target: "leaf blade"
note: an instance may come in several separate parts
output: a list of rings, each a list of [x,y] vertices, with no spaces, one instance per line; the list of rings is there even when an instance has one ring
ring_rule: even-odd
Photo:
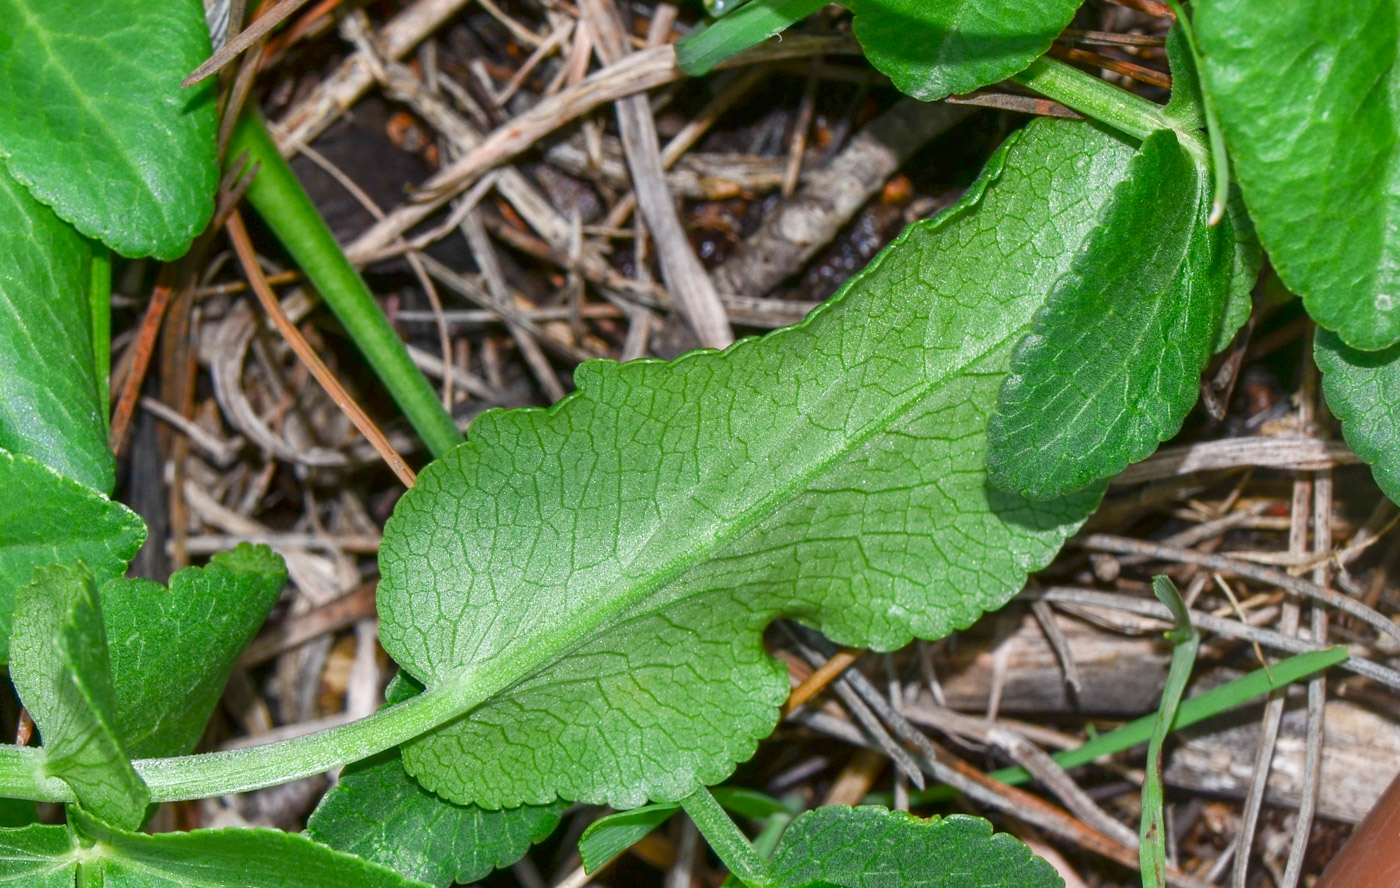
[[[535,844],[553,832],[565,807],[562,803],[493,810],[451,802],[424,789],[404,769],[400,755],[394,751],[346,767],[337,786],[327,792],[308,822],[308,834],[320,843],[392,869],[410,879],[445,888],[450,884],[476,882],[495,870],[515,863]]]
[[[50,565],[36,570],[34,581],[20,590],[15,617],[11,668],[13,681],[43,738],[43,774],[64,780],[84,805],[109,820],[134,827],[141,823],[151,795],[124,752],[113,719],[115,704],[99,597],[90,572],[83,566]]]
[[[1019,72],[1049,49],[1055,37],[1069,24],[1081,0],[955,0],[930,4],[924,0],[848,0],[847,4],[855,14],[854,33],[872,64],[893,81],[902,92],[922,101],[933,101],[1001,81]]]
[[[67,829],[59,826],[33,825],[18,829],[0,829],[0,885],[15,885],[24,888],[72,888],[77,868],[76,862],[68,858],[71,844]]]
[[[210,54],[210,45],[200,0],[161,0],[157,2],[62,0],[0,0],[0,91],[0,151],[12,176],[79,230],[127,256],[179,257],[211,218],[217,177],[215,96],[210,82],[186,91],[180,80]]]
[[[131,758],[157,758],[191,754],[239,656],[276,603],[287,578],[284,561],[265,546],[240,545],[232,551],[215,555],[208,566],[182,569],[173,575],[168,589],[146,580],[115,578],[102,587],[102,602],[114,687],[116,724],[120,726],[123,745]]]
[[[1400,502],[1400,449],[1395,445],[1400,439],[1400,343],[1382,351],[1367,352],[1347,346],[1336,333],[1318,329],[1314,345],[1314,357],[1322,374],[1322,391],[1327,405],[1340,422],[1343,436],[1349,446],[1370,468],[1377,485],[1393,502]]]
[[[817,884],[844,888],[913,888],[919,886],[977,885],[986,888],[1055,888],[1064,884],[1053,867],[1009,834],[992,832],[991,824],[979,818],[958,815],[923,820],[904,813],[871,806],[851,807],[827,806],[802,813],[788,828],[769,863],[771,888],[803,888]]]
[[[1172,131],[1161,130],[1147,138],[1105,212],[1102,223],[1034,319],[1032,331],[1017,348],[990,425],[989,469],[995,485],[1036,499],[1060,496],[1117,473],[1175,434],[1196,401],[1199,377],[1217,340],[1228,295],[1232,239],[1207,224],[1210,200],[1207,180]]]
[[[858,280],[801,326],[733,347],[723,355],[696,353],[677,362],[585,363],[577,375],[579,393],[551,410],[483,413],[466,444],[424,470],[385,528],[379,597],[383,642],[400,665],[430,686],[469,687],[474,699],[492,698],[455,722],[404,746],[405,766],[427,787],[454,800],[498,807],[568,798],[631,807],[648,799],[675,800],[722,779],[770,731],[788,689],[785,674],[763,651],[759,631],[775,613],[800,617],[843,643],[892,648],[916,634],[935,637],[1006,601],[1093,507],[1097,493],[1041,505],[987,488],[984,465],[985,417],[1016,341],[1061,268],[1049,243],[1085,238],[1132,150],[1092,127],[1038,122],[997,158],[960,209],[909,231]],[[928,588],[958,590],[930,601]]]
[[[92,245],[9,176],[0,163],[0,447],[38,459],[63,474],[108,495],[115,485],[115,461],[107,443],[105,407],[96,376],[92,324],[88,300]]]
[[[106,888],[225,888],[234,884],[242,888],[422,888],[422,883],[411,881],[383,867],[320,845],[303,835],[262,828],[232,828],[149,835],[118,829],[99,821],[79,809],[69,816],[76,834],[71,840],[76,852],[80,838],[92,847],[84,848],[83,867],[98,870]]]
[[[30,581],[34,568],[53,563],[72,563],[80,558],[100,581],[122,574],[145,540],[146,530],[140,519],[126,507],[30,458],[0,450],[0,485],[8,494],[0,500],[0,662],[8,662],[12,620],[17,590]]]
[[[1246,202],[1258,228],[1259,237],[1288,288],[1301,296],[1308,311],[1321,326],[1337,332],[1345,343],[1366,350],[1380,349],[1400,340],[1400,158],[1400,7],[1392,0],[1299,4],[1282,16],[1264,0],[1200,0],[1193,16],[1203,56],[1205,85],[1214,100]]]

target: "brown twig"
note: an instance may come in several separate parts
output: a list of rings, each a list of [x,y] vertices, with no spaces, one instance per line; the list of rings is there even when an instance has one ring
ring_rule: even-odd
[[[283,311],[280,302],[266,282],[258,265],[255,252],[239,213],[234,211],[226,223],[236,254],[264,310],[297,355],[331,398],[372,445],[380,456],[406,487],[414,486],[416,476],[377,426],[345,390]]]
[[[222,68],[245,50],[261,39],[267,32],[291,15],[309,0],[281,0],[277,4],[254,20],[248,27],[231,39],[226,44],[192,72],[181,84],[185,88],[191,87]]]

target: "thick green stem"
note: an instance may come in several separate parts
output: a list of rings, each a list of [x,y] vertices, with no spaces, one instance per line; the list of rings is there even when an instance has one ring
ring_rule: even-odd
[[[681,804],[707,842],[732,873],[747,885],[760,888],[768,883],[767,865],[747,838],[706,788],[702,788],[682,800]]]
[[[417,368],[363,281],[345,255],[257,116],[245,113],[234,129],[227,154],[233,164],[244,154],[261,169],[246,191],[247,198],[324,298],[434,456],[440,456],[464,440],[448,412],[443,407],[429,382]]]
[[[109,248],[94,241],[89,293],[93,338],[94,369],[104,424],[107,419],[110,409],[111,273],[111,254]]]
[[[1016,82],[1090,117],[1138,139],[1144,139],[1154,131],[1173,127],[1162,114],[1160,106],[1052,58],[1042,56],[1013,78]]]

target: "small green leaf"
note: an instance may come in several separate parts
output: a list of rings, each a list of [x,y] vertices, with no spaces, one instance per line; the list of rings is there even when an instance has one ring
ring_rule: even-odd
[[[1082,0],[843,0],[855,14],[853,31],[871,63],[894,82],[901,91],[925,102],[974,90],[1017,74],[1049,49],[1055,37],[1069,24]]]
[[[102,604],[116,700],[116,720],[126,752],[133,758],[157,758],[189,754],[194,749],[238,657],[276,603],[287,578],[283,559],[266,547],[243,544],[232,551],[216,555],[207,567],[183,569],[172,576],[169,589],[147,580],[115,578],[102,587]]]
[[[1205,88],[1212,94],[1246,202],[1277,272],[1289,289],[1301,296],[1310,315],[1352,347],[1368,350],[1383,349],[1400,339],[1400,103],[1400,5],[1396,0],[1349,0],[1290,4],[1284,10],[1270,0],[1195,0],[1193,17],[1203,58]]]
[[[769,888],[805,888],[822,884],[836,888],[1027,888],[1062,888],[1064,883],[1050,864],[1032,854],[1028,847],[1007,833],[993,833],[991,824],[979,818],[959,815],[925,820],[903,813],[872,806],[855,807],[827,806],[804,813],[789,826],[769,863]]]
[[[95,373],[93,327],[89,304],[92,256],[91,243],[31,195],[0,166],[0,447],[38,459],[60,473],[108,495],[115,484],[115,462],[107,442],[106,406]]]
[[[455,882],[466,883],[482,879],[494,869],[514,864],[535,844],[554,832],[565,805],[560,803],[493,810],[453,803],[426,790],[404,770],[400,754],[394,751],[346,767],[337,786],[327,792],[308,823],[308,835],[323,844],[385,866],[410,878],[443,888]]]
[[[1328,406],[1340,422],[1344,439],[1354,452],[1369,465],[1376,483],[1391,501],[1400,502],[1400,344],[1378,352],[1366,352],[1346,346],[1336,334],[1320,329],[1316,335],[1314,356],[1322,375],[1322,391]]]
[[[1253,309],[1252,293],[1257,282],[1262,265],[1263,256],[1253,222],[1246,208],[1237,183],[1232,183],[1223,224],[1227,224],[1233,239],[1233,248],[1227,298],[1223,317],[1212,348],[1212,354],[1218,353],[1230,345],[1238,331],[1248,320]]]
[[[84,806],[108,820],[133,827],[140,825],[151,793],[130,764],[113,721],[115,706],[99,597],[90,572],[81,566],[50,565],[36,570],[34,581],[20,590],[14,619],[11,677],[43,740],[43,775],[65,781]]]
[[[172,259],[182,255],[211,218],[218,173],[215,141],[217,124],[213,80],[185,91],[180,81],[211,53],[201,0],[0,0],[0,85],[0,153],[12,175],[74,227],[125,255]]]
[[[34,825],[19,829],[0,829],[0,886],[14,886],[18,888],[73,888],[78,864],[72,855],[73,845],[68,830],[61,826]]]
[[[994,484],[1036,499],[1059,496],[1115,474],[1175,434],[1197,398],[1199,378],[1217,339],[1228,291],[1231,254],[1225,234],[1206,225],[1210,210],[1209,182],[1170,130],[1161,130],[1147,138],[1105,212],[1100,226],[1055,288],[1015,354],[990,425],[989,471]]]
[[[679,803],[667,803],[642,806],[603,817],[590,824],[579,839],[578,847],[586,874],[591,874],[646,836],[672,816],[680,807]]]
[[[10,630],[17,589],[29,582],[36,567],[52,563],[72,563],[81,558],[99,582],[122,574],[145,540],[145,527],[139,518],[126,507],[30,458],[0,450],[0,488],[7,492],[0,500],[0,662],[8,662]]]
[[[378,600],[383,644],[402,667],[467,714],[404,745],[404,764],[426,787],[455,801],[499,808],[567,799],[631,807],[649,800],[674,801],[723,778],[771,731],[788,688],[785,670],[763,650],[761,631],[778,614],[799,618],[841,643],[892,650],[914,637],[937,638],[1005,603],[1094,508],[1097,491],[1039,504],[989,488],[985,471],[987,419],[1016,343],[1098,219],[1133,150],[1100,129],[1080,123],[1036,121],[995,157],[968,196],[949,212],[912,228],[803,324],[717,352],[697,352],[676,361],[586,362],[576,373],[578,392],[552,409],[486,412],[474,422],[468,442],[429,466],[399,503],[384,532]]]
[[[722,19],[696,29],[676,43],[677,66],[689,76],[703,76],[722,61],[772,37],[827,5],[827,0],[752,0],[736,10],[725,13]]]
[[[149,835],[117,829],[99,821],[79,809],[70,809],[69,856],[78,860],[85,876],[105,888],[424,888],[423,884],[403,878],[390,870],[354,856],[337,852],[302,835],[267,829],[232,828]]]

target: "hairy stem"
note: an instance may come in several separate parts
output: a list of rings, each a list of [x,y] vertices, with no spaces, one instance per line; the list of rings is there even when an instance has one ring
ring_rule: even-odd
[[[403,344],[274,144],[260,118],[250,113],[244,115],[234,129],[227,155],[235,165],[243,154],[260,169],[246,192],[247,199],[296,261],[336,315],[434,456],[440,456],[464,440],[450,415],[441,405],[432,386],[413,363]]]
[[[715,799],[707,788],[703,787],[682,800],[681,804],[707,842],[732,873],[747,885],[760,888],[768,883],[767,866],[754,847]]]
[[[1042,56],[1012,80],[1137,139],[1143,139],[1157,130],[1172,128],[1172,124],[1162,115],[1160,106],[1055,59]]]

